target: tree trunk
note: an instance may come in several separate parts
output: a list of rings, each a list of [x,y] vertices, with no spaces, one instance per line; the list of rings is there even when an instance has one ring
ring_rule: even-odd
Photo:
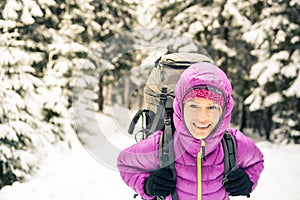
[[[98,92],[98,109],[101,113],[103,110],[104,101],[103,92],[103,74],[100,73],[98,84],[99,89]]]
[[[270,134],[272,127],[272,109],[273,108],[269,107],[265,109],[264,116],[264,122],[265,132],[265,136],[267,140],[270,140]]]
[[[247,116],[246,106],[242,103],[241,115],[240,130],[242,133],[243,131],[243,129],[247,126],[247,122],[245,121],[247,120],[246,117],[247,119],[246,114]]]
[[[123,95],[123,99],[124,107],[128,107],[126,108],[131,109],[130,100],[130,93],[129,95],[130,89],[130,82],[129,77],[125,77],[124,80],[124,86]]]

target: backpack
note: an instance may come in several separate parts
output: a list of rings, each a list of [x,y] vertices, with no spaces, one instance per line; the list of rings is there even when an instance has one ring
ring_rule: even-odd
[[[134,132],[135,127],[141,116],[142,118],[142,129],[135,133],[135,137],[136,141],[147,138],[150,135],[156,131],[161,130],[163,131],[160,137],[158,153],[159,155],[160,168],[168,167],[172,170],[174,181],[176,178],[176,173],[174,165],[174,157],[173,134],[176,131],[173,123],[173,104],[175,87],[180,77],[181,73],[193,63],[206,62],[213,63],[212,59],[203,54],[193,53],[174,53],[172,54],[167,54],[161,57],[156,61],[154,66],[144,88],[144,101],[146,108],[138,111],[133,118],[129,127],[128,133],[132,135]],[[235,141],[232,135],[227,130],[222,138],[222,142],[224,153],[224,180],[229,172],[236,169],[236,150]],[[172,195],[172,199],[178,199],[176,192]],[[164,198],[158,197],[155,199],[162,199]]]

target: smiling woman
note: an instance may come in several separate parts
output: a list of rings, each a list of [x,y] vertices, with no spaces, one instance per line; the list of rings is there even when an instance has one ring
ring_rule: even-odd
[[[191,134],[196,138],[199,139],[205,139],[217,126],[219,121],[220,121],[222,114],[222,107],[217,103],[211,100],[203,98],[196,97],[192,99],[191,99],[184,103],[184,119],[186,126]]]
[[[233,106],[232,89],[231,84],[225,73],[219,68],[213,64],[205,62],[202,62],[193,64],[182,72],[179,80],[176,85],[174,96],[173,108],[174,112],[173,117],[174,126],[176,130],[173,135],[174,141],[174,164],[176,175],[176,179],[173,178],[173,171],[168,168],[160,168],[158,156],[159,146],[159,141],[162,137],[162,131],[157,131],[147,138],[129,147],[121,152],[118,158],[118,168],[124,181],[145,199],[155,199],[155,196],[163,196],[167,200],[181,200],[185,199],[194,200],[199,200],[218,199],[229,200],[229,196],[248,196],[253,191],[257,184],[259,176],[263,169],[263,155],[251,139],[247,137],[237,130],[229,127]],[[236,166],[226,176],[224,180],[224,154],[222,140],[226,132],[231,134],[236,144]]]

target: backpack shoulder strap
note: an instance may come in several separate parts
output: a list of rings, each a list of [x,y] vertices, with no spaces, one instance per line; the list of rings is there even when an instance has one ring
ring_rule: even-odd
[[[235,140],[230,132],[226,130],[222,139],[222,143],[224,152],[224,172],[225,176],[231,170],[236,167],[236,145]]]
[[[176,180],[176,173],[175,166],[174,161],[175,163],[174,146],[174,141],[173,136],[174,130],[172,130],[172,122],[171,117],[168,117],[168,116],[164,118],[164,129],[161,135],[159,143],[159,150],[158,148],[160,167],[162,168],[167,167],[171,169],[173,176],[173,180]],[[172,195],[172,200],[178,200],[177,192],[175,191]]]
[[[158,106],[157,107],[157,111],[155,115],[149,131],[151,133],[156,132],[154,131],[160,130],[160,121],[163,120],[164,116],[166,115],[165,110],[165,108],[167,100],[167,96],[168,96],[167,92],[167,88],[163,87],[161,91],[160,97],[160,101]]]
[[[174,150],[173,135],[173,131],[171,125],[171,118],[169,117],[165,117],[164,122],[165,126],[160,138],[159,145],[159,157],[160,167],[162,168],[174,163]]]

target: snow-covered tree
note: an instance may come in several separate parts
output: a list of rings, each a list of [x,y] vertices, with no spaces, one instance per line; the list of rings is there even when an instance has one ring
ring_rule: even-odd
[[[134,2],[124,0],[110,1],[104,0],[106,1],[89,1],[85,3],[85,6],[80,6],[91,9],[83,13],[79,13],[76,9],[70,10],[72,16],[79,18],[75,21],[84,27],[84,31],[81,35],[82,41],[88,44],[89,50],[88,62],[81,62],[87,64],[86,66],[82,66],[82,70],[83,74],[87,74],[97,72],[90,77],[99,79],[98,87],[98,97],[95,99],[98,103],[99,110],[103,109],[105,94],[103,90],[105,86],[109,84],[105,79],[110,80],[113,76],[113,79],[118,78],[119,70],[121,71],[129,66],[124,65],[116,66],[115,69],[116,73],[109,71],[104,73],[105,67],[102,63],[102,59],[114,66],[117,62],[120,55],[108,56],[103,55],[103,51],[112,47],[105,45],[109,39],[115,35],[133,28],[136,21],[136,16],[134,12],[136,6]],[[87,77],[82,78],[88,82]],[[122,46],[117,47],[122,49]],[[127,60],[130,62],[131,58]]]
[[[12,183],[13,181],[25,178],[28,173],[30,173],[37,159],[34,155],[34,148],[43,144],[43,137],[47,136],[53,137],[46,128],[46,124],[42,122],[43,115],[40,109],[40,103],[44,100],[42,91],[46,90],[46,86],[39,78],[40,67],[43,65],[45,56],[39,42],[39,38],[35,38],[38,34],[35,33],[30,25],[35,22],[33,17],[40,18],[42,14],[40,7],[33,1],[27,1],[21,2],[12,0],[1,4],[1,10],[0,29],[1,31],[0,44],[1,93],[0,91],[1,99],[0,107],[1,117],[0,125],[1,139],[0,149],[1,159],[1,186]]]
[[[300,15],[300,5],[299,1],[281,1],[273,1],[261,2],[260,14],[256,22],[252,25],[250,30],[244,34],[245,40],[254,45],[254,50],[250,53],[257,57],[258,61],[251,68],[250,77],[257,82],[257,87],[253,88],[252,94],[246,99],[246,103],[250,104],[250,111],[267,110],[269,121],[268,131],[272,133],[268,138],[273,140],[300,143],[300,116],[298,111],[300,107],[299,97],[300,75],[299,71],[300,61],[299,57],[300,51]]]
[[[255,0],[251,1],[222,0],[214,1],[197,1],[193,0],[185,1],[173,1],[157,1],[157,8],[154,15],[156,24],[183,32],[191,33],[208,51],[217,64],[225,70],[232,82],[234,91],[233,95],[237,104],[234,111],[232,121],[236,124],[240,124],[241,129],[245,127],[255,128],[256,125],[261,133],[266,135],[269,140],[269,133],[274,129],[274,133],[282,132],[285,138],[292,138],[299,143],[299,115],[292,111],[299,109],[299,96],[295,89],[299,83],[298,79],[299,73],[297,56],[299,53],[299,5],[298,1],[259,1]],[[246,105],[251,103],[249,112]],[[258,80],[257,84],[252,80]],[[261,120],[265,121],[262,125]],[[251,67],[251,75],[249,73]]]
[[[200,52],[206,54],[208,53],[202,48],[197,43],[190,35],[180,33],[180,32],[165,28],[141,28],[116,35],[108,41],[101,55],[106,58],[106,61],[110,61],[111,66],[108,73],[113,74],[112,76],[116,78],[111,82],[113,94],[107,96],[111,102],[109,103],[117,103],[130,108],[130,97],[141,99],[137,96],[141,96],[143,92],[143,87],[157,59],[164,54],[175,52]]]
[[[0,3],[0,51],[1,87],[0,91],[1,101],[0,107],[1,117],[0,122],[1,142],[0,147],[1,159],[0,168],[1,180],[0,187],[16,180],[21,180],[27,177],[32,171],[46,144],[55,143],[60,140],[68,141],[74,132],[70,111],[72,96],[72,81],[77,71],[82,68],[84,59],[90,50],[98,46],[99,41],[103,40],[112,34],[130,27],[134,19],[131,14],[132,10],[126,1],[121,0],[112,2],[108,1],[97,1],[93,0],[85,1],[80,0],[68,1],[10,0]]]
[[[249,54],[250,45],[245,42],[242,37],[244,32],[248,30],[252,24],[248,15],[252,15],[252,9],[255,10],[251,4],[246,1],[223,0],[219,1],[200,1],[191,0],[187,1],[166,1],[158,4],[157,12],[155,16],[158,16],[158,24],[169,27],[184,33],[189,33],[206,49],[218,66],[220,66],[228,75],[234,87],[234,95],[237,107],[234,111],[233,116],[233,122],[240,125],[241,129],[243,128],[244,115],[243,108],[244,108],[243,101],[249,94],[248,74],[250,65],[255,61],[255,57]]]

